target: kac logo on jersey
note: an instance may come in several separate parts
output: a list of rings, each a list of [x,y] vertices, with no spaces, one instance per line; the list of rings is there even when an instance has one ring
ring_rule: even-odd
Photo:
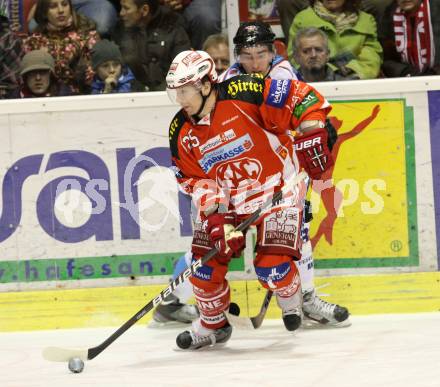
[[[268,98],[266,102],[267,104],[276,108],[281,108],[285,105],[286,101],[290,88],[291,80],[272,80],[270,87],[269,94]]]
[[[221,186],[238,188],[240,183],[243,182],[257,181],[260,177],[263,168],[260,161],[251,158],[245,157],[245,158],[230,161],[219,166],[217,170],[217,181]],[[232,184],[228,184],[228,182]]]
[[[206,154],[203,158],[199,160],[199,164],[205,173],[209,173],[213,166],[221,162],[229,160],[238,156],[252,149],[254,145],[249,135],[247,134],[241,137],[236,140],[229,143],[221,147]]]

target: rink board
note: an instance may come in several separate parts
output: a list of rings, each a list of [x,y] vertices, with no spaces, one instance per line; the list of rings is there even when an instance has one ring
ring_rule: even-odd
[[[313,190],[311,196],[314,218],[312,222],[310,235],[318,268],[406,266],[418,266],[417,209],[413,108],[406,106],[405,99],[389,100],[352,101],[335,101],[329,117],[338,132],[338,140],[332,151],[336,166],[331,176],[324,176],[333,180],[326,190],[321,190],[319,183]]]
[[[160,292],[165,287],[162,285],[140,286],[65,290],[0,293],[0,332],[51,329],[120,326]],[[315,279],[318,291],[324,299],[347,306],[352,315],[429,312],[440,311],[440,272],[390,275],[345,276],[337,276]],[[266,292],[256,281],[231,281],[231,299],[240,305],[242,315],[256,315]],[[274,299],[267,314],[268,319],[280,318],[280,312]],[[150,322],[152,313],[145,316],[140,324]]]
[[[0,105],[0,131],[4,140],[0,145],[0,167],[2,171],[2,212],[0,220],[0,291],[63,289],[159,284],[168,280],[176,260],[189,247],[192,233],[188,199],[178,191],[171,167],[167,128],[176,110],[169,102],[165,93],[72,97],[19,101],[3,101]],[[338,162],[320,199],[315,192],[311,196],[315,213],[311,233],[318,276],[437,271],[438,267],[437,233],[439,187],[436,161],[437,147],[431,142],[438,124],[436,107],[440,82],[436,77],[405,80],[405,92],[400,80],[389,80],[316,84],[317,89],[333,103],[330,117],[340,136],[334,152]],[[251,248],[242,260],[234,261],[230,279],[253,280]]]

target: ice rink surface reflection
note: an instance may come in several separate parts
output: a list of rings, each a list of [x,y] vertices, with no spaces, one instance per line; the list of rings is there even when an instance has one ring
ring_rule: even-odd
[[[82,374],[71,374],[65,363],[50,363],[41,357],[42,349],[47,346],[77,347],[84,348],[94,347],[107,338],[117,328],[44,331],[0,334],[0,387],[57,386],[130,387],[134,386],[219,387],[237,386],[242,387],[290,386],[301,387],[346,387],[376,386],[395,387],[414,386],[421,387],[440,387],[440,312],[402,315],[379,315],[350,317],[352,324],[349,328],[327,329],[302,329],[293,334],[286,331],[281,321],[267,320],[259,330],[249,331],[235,329],[226,347],[192,352],[179,351],[175,344],[175,336],[187,326],[181,325],[162,326],[139,324],[133,327],[95,359],[86,363]]]

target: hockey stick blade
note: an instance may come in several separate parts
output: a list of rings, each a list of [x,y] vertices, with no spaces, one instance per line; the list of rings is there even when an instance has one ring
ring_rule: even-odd
[[[232,326],[241,329],[257,329],[261,326],[269,306],[271,300],[274,293],[270,290],[268,290],[261,306],[260,311],[256,316],[252,317],[240,317],[226,312],[227,319]]]
[[[87,356],[88,356],[87,350],[81,349],[65,349],[58,347],[48,347],[43,350],[43,358],[49,361],[60,362],[66,362],[73,358],[79,358],[84,361],[88,360]]]
[[[43,357],[48,360],[53,361],[64,361],[73,357],[79,357],[83,360],[92,360],[149,312],[164,301],[166,297],[173,293],[177,286],[193,275],[196,271],[218,253],[217,248],[213,248],[199,260],[195,261],[179,275],[157,296],[150,301],[111,335],[98,346],[87,349],[67,349],[55,347],[49,347],[43,350]],[[246,219],[236,227],[236,231],[241,231],[245,230],[258,220],[262,213],[281,200],[284,192],[300,182],[306,178],[307,174],[303,171],[285,183],[284,187],[273,195],[263,206],[254,212]]]

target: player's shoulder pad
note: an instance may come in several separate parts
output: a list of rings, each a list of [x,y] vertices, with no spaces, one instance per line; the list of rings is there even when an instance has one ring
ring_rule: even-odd
[[[173,157],[179,159],[178,148],[178,143],[179,133],[186,121],[186,117],[182,109],[174,116],[171,122],[169,128],[169,141],[171,153]]]
[[[245,74],[243,75],[238,75],[218,84],[218,97],[219,101],[224,100],[237,100],[251,103],[259,105],[263,104],[265,83],[262,76],[258,74],[253,74],[251,75]]]
[[[291,86],[292,80],[290,79],[271,79],[270,84],[269,91],[266,100],[266,104],[271,106],[275,108],[284,108],[287,102]]]

